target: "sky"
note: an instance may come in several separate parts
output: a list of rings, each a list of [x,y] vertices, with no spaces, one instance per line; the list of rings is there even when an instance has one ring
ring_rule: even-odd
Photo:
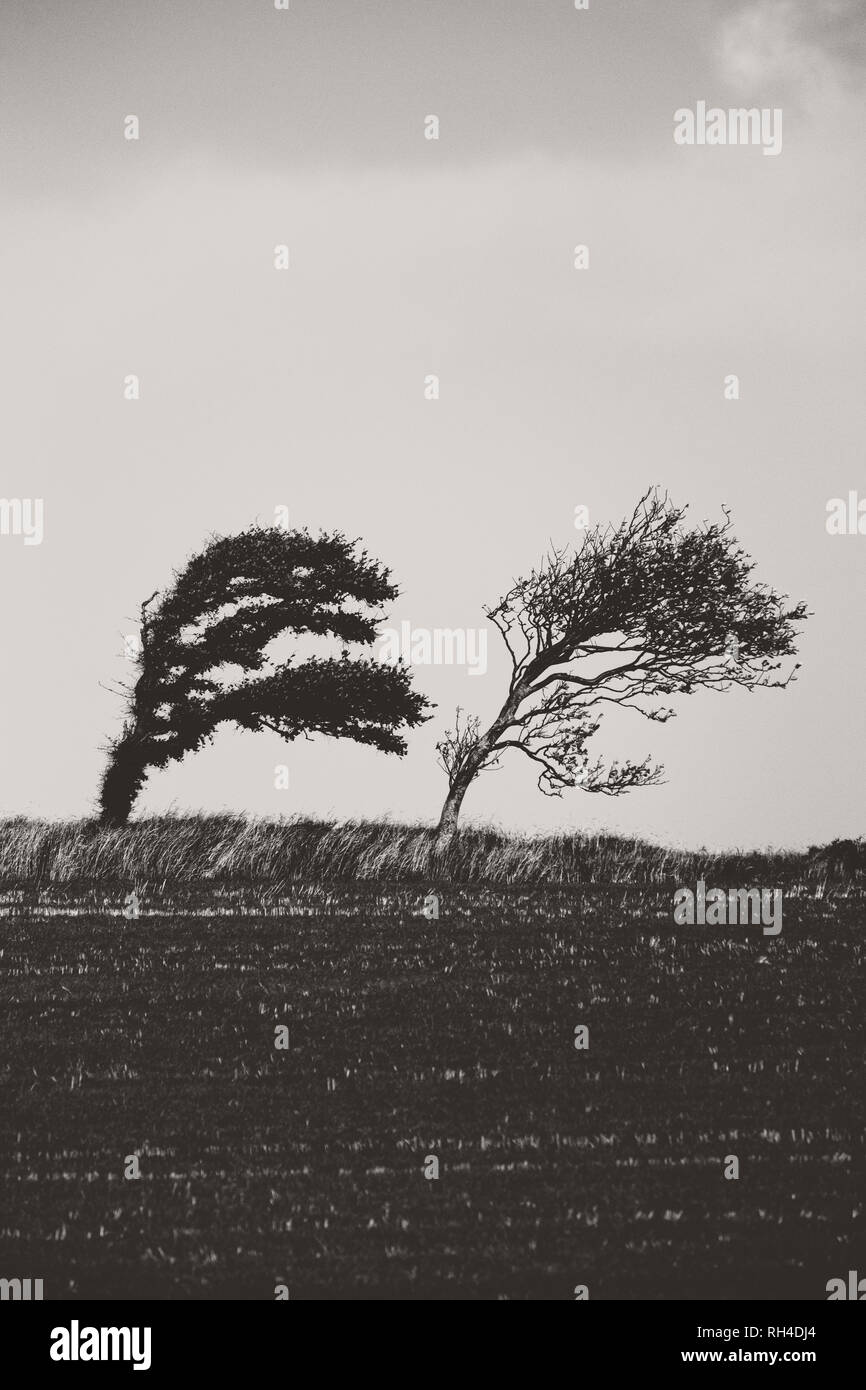
[[[574,791],[545,799],[529,762],[513,754],[469,791],[464,816],[519,831],[608,830],[693,847],[804,846],[863,833],[866,535],[828,535],[827,501],[866,493],[863,440],[866,11],[859,0],[593,1],[580,12],[570,0],[292,0],[284,12],[268,1],[5,0],[0,12],[0,108],[3,499],[43,499],[42,544],[0,534],[0,631],[3,637],[1,814],[65,818],[92,812],[108,740],[119,731],[131,666],[123,651],[141,603],[209,539],[289,512],[290,524],[359,536],[401,587],[384,627],[488,629],[487,672],[419,664],[414,682],[438,707],[400,760],[344,741],[294,742],[222,728],[209,748],[150,777],[137,809],[436,820],[447,787],[434,750],[457,706],[488,719],[502,704],[509,660],[484,612],[553,545],[579,544],[574,508],[587,507],[591,522],[618,522],[655,483],[699,521],[729,510],[760,579],[808,605],[797,681],[786,690],[690,695],[664,727],[618,713],[595,739],[599,755],[663,761],[667,782],[614,799]],[[759,145],[677,145],[674,113],[698,106],[781,111],[782,150],[768,158]],[[275,246],[289,247],[289,270],[275,269]],[[575,269],[575,246],[589,247],[589,267]],[[124,398],[128,375],[138,376],[140,399]],[[725,399],[725,379],[738,376],[739,399]]]

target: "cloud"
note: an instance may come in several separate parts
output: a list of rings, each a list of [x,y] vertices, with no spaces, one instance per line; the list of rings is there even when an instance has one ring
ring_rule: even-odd
[[[753,91],[763,85],[798,90],[805,101],[830,87],[849,88],[866,69],[866,11],[861,0],[751,0],[725,19],[719,31],[719,59],[724,75],[736,86]]]

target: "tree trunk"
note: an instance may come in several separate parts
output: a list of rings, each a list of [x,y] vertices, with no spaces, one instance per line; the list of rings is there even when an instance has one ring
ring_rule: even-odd
[[[150,763],[143,742],[132,732],[125,730],[123,735],[111,749],[108,766],[103,777],[100,790],[100,809],[99,824],[104,827],[119,827],[126,824],[135,801],[145,781]]]
[[[464,797],[475,778],[484,767],[488,757],[495,748],[496,741],[508,726],[522,698],[522,687],[517,687],[509,696],[508,700],[490,727],[475,746],[469,761],[462,766],[449,787],[449,791],[443,806],[437,830],[436,848],[441,851],[451,844],[456,835],[460,811]]]
[[[467,790],[473,779],[474,773],[467,778],[461,778],[451,786],[443,806],[437,830],[436,845],[438,849],[445,849],[450,845],[456,834],[461,806]]]

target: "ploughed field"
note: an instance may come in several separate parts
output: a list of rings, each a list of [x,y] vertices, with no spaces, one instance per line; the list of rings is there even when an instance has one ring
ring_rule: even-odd
[[[138,920],[121,916],[122,895],[64,890],[6,892],[0,899],[0,1080],[0,1277],[43,1278],[45,1298],[274,1298],[279,1285],[293,1298],[573,1299],[580,1284],[592,1298],[826,1298],[826,1281],[865,1267],[864,899],[786,897],[783,930],[672,926],[672,890],[657,888],[441,889],[438,921],[421,915],[425,888],[308,885],[275,890],[190,890],[143,897]],[[739,1179],[724,1177],[728,1155],[739,1159]],[[575,1028],[588,1027],[588,1049],[575,1048]]]

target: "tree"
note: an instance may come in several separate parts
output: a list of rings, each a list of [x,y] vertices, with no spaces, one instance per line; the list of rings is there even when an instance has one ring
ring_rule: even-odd
[[[202,747],[224,722],[249,730],[273,730],[288,740],[317,732],[366,744],[402,757],[407,746],[397,730],[424,722],[429,701],[411,689],[409,671],[402,665],[385,665],[370,658],[352,659],[345,644],[339,658],[292,660],[274,666],[267,656],[268,645],[286,631],[336,637],[343,643],[372,644],[383,615],[374,609],[398,595],[387,571],[339,533],[312,537],[308,532],[254,527],[236,536],[213,539],[201,553],[193,557],[162,597],[156,592],[141,605],[140,649],[123,732],[112,745],[100,792],[101,824],[124,825],[149,772]],[[232,668],[240,668],[240,678],[232,679]]]
[[[785,678],[776,678],[783,658],[796,653],[794,625],[808,616],[804,605],[787,606],[788,600],[750,578],[754,565],[732,536],[729,512],[722,523],[684,527],[685,512],[652,488],[642,497],[631,517],[617,527],[589,529],[578,551],[553,549],[527,578],[517,580],[498,604],[484,611],[502,635],[512,663],[506,701],[485,733],[476,717],[458,718],[436,747],[450,787],[439,822],[437,842],[443,847],[454,837],[465,792],[482,770],[498,766],[503,752],[514,748],[540,767],[538,786],[543,793],[558,796],[567,787],[613,796],[660,782],[663,768],[650,762],[588,760],[587,745],[600,728],[606,705],[635,710],[651,721],[666,722],[676,711],[659,700],[704,689],[784,687],[793,679],[797,664]]]

